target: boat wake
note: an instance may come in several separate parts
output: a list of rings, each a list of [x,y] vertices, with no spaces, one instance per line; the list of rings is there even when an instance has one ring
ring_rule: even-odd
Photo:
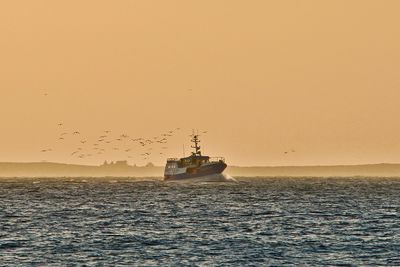
[[[191,178],[175,180],[169,180],[166,182],[170,182],[189,183],[208,182],[236,182],[238,181],[231,176],[227,174],[223,173],[221,174],[217,174],[207,175],[195,178]]]

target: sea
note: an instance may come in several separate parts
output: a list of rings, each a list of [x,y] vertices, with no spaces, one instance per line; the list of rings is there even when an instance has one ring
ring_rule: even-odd
[[[400,178],[367,178],[363,177],[347,178],[293,178],[289,177],[269,178],[237,178],[237,183],[166,183],[157,178],[0,178],[0,266],[325,266],[400,266]]]

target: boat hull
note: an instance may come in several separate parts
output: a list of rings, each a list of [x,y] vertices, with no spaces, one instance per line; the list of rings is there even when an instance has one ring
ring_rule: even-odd
[[[186,171],[186,172],[174,174],[165,174],[164,177],[164,181],[173,181],[192,180],[201,180],[201,178],[205,178],[206,179],[222,173],[226,168],[228,166],[223,162],[220,162],[212,164],[206,165],[191,169],[189,167]]]

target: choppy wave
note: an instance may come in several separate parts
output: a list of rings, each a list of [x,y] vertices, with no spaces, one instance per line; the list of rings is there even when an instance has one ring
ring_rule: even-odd
[[[400,179],[375,178],[332,179],[316,178],[240,178],[237,183],[164,183],[159,179],[93,178],[55,179],[36,179],[0,179],[0,266],[88,266],[187,265],[308,265],[312,266],[323,265],[381,265],[400,266],[400,261]]]

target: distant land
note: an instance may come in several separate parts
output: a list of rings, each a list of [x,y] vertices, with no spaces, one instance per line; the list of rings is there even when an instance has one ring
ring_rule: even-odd
[[[105,177],[109,176],[120,177],[163,177],[164,166],[155,166],[150,163],[145,166],[130,165],[125,161],[109,162],[98,166],[44,162],[22,163],[0,163],[0,177]],[[377,177],[400,177],[400,164],[393,164],[383,163],[381,164],[349,165],[325,166],[278,166],[270,167],[266,166],[254,167],[247,167],[231,166],[224,172],[235,177],[252,177],[256,176],[269,177],[350,177],[358,176]]]

